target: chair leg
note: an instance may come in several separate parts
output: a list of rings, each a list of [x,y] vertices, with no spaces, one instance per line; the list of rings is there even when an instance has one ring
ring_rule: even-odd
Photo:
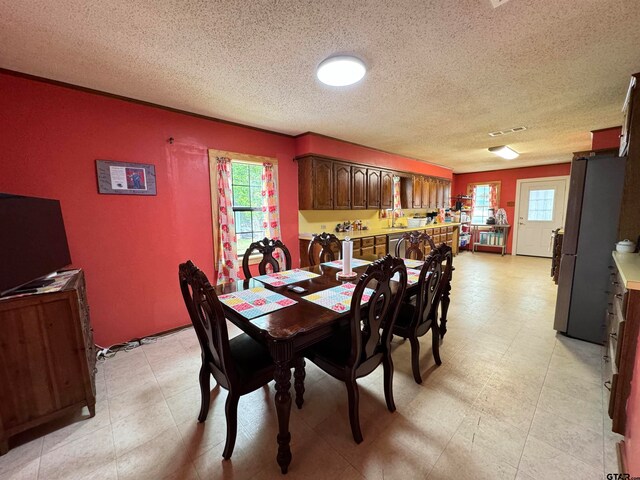
[[[198,422],[205,422],[208,414],[210,402],[210,378],[211,374],[207,366],[203,363],[200,370],[199,375],[199,380],[201,392],[201,409],[198,418]]]
[[[304,386],[305,372],[305,361],[303,357],[300,357],[295,360],[294,381],[294,386],[296,394],[295,401],[298,408],[301,409],[304,402],[304,397],[303,397],[305,390]]]
[[[439,329],[436,322],[433,322],[432,327],[432,351],[435,362],[439,367],[442,363],[439,352],[440,341],[441,337],[440,336]]]
[[[419,342],[416,336],[409,337],[411,346],[412,369],[415,382],[421,385],[422,381],[419,362],[420,348]]]
[[[237,430],[237,412],[239,396],[235,395],[230,391],[229,391],[225,406],[225,410],[227,426],[227,432],[226,441],[223,453],[223,458],[228,460],[231,456],[235,445]]]
[[[390,412],[394,412],[396,409],[393,396],[393,365],[390,353],[387,351],[384,356],[383,361],[384,387],[385,398],[388,409]]]
[[[353,437],[356,443],[362,443],[363,439],[359,421],[359,390],[355,378],[351,379],[346,379],[345,383],[348,395],[349,413],[350,423]]]

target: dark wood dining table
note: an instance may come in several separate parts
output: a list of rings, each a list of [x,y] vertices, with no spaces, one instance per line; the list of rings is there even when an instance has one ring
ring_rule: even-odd
[[[337,312],[301,298],[306,295],[340,285],[345,282],[337,280],[336,275],[340,269],[328,266],[319,265],[300,269],[319,274],[319,276],[293,284],[305,288],[306,292],[298,294],[288,290],[286,286],[274,287],[253,279],[218,285],[215,292],[219,295],[227,294],[257,287],[263,287],[295,300],[296,304],[266,314],[249,320],[233,309],[223,304],[224,311],[226,318],[256,340],[266,345],[275,363],[275,403],[278,419],[279,432],[277,436],[278,450],[276,458],[283,474],[287,472],[291,459],[289,421],[292,398],[290,393],[291,381],[291,369],[304,349],[330,336],[343,325],[348,323],[350,316],[349,312]],[[298,407],[302,407],[302,400],[304,375],[296,371],[294,386],[296,393]],[[359,276],[350,282],[357,283],[358,279],[366,271],[368,264],[353,269]],[[412,287],[408,287],[406,295],[411,295],[417,290],[417,284]],[[369,261],[374,258],[362,258]]]

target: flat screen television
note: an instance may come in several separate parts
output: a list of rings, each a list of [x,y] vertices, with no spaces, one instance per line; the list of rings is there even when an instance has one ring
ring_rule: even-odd
[[[0,295],[9,293],[70,264],[71,260],[60,203],[56,200],[0,193]]]

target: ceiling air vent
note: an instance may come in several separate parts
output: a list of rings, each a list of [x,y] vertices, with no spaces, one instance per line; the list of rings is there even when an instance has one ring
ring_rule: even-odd
[[[514,128],[497,131],[491,132],[488,135],[491,137],[496,137],[508,134],[522,131],[527,130],[527,127],[521,126],[517,127],[514,127]]]
[[[510,0],[490,0],[491,3],[494,9],[508,2]]]

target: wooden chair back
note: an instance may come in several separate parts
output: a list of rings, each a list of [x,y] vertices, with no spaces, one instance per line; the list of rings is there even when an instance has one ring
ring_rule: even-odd
[[[200,344],[204,364],[208,365],[211,373],[219,384],[225,388],[229,389],[229,385],[236,374],[233,362],[231,359],[227,327],[222,306],[212,286],[204,273],[189,260],[187,262],[179,265],[179,279],[182,295],[192,323]]]
[[[390,350],[391,335],[396,317],[407,286],[407,272],[403,260],[387,255],[370,264],[355,288],[351,303],[353,314],[351,325],[351,353],[348,362],[349,367],[363,364],[374,357],[379,357]],[[372,288],[373,291],[364,310],[361,304],[366,288]],[[396,273],[399,275],[397,283],[398,287],[394,295],[391,290],[391,279]],[[376,366],[380,362],[372,361]]]
[[[271,272],[267,272],[267,264],[272,268],[272,273],[276,273],[280,271],[280,266],[278,260],[273,255],[277,248],[284,254],[285,260],[285,270],[291,270],[292,261],[290,253],[286,246],[279,240],[269,239],[265,237],[264,239],[250,244],[243,257],[242,265],[243,273],[246,280],[252,277],[249,265],[249,260],[254,251],[260,252],[263,256],[258,266],[258,270],[261,276]]]
[[[309,244],[308,251],[309,264],[312,266],[322,263],[340,259],[342,246],[340,240],[333,234],[324,232],[318,235],[313,235],[312,239]],[[316,246],[320,246],[320,251],[316,260],[314,253]]]
[[[442,256],[439,250],[435,248],[428,256],[420,273],[418,283],[418,292],[416,298],[416,307],[414,311],[414,316],[413,325],[418,335],[423,334],[422,329],[426,331],[432,322],[436,321],[437,311],[445,279],[444,274]]]
[[[427,243],[430,245],[432,250],[436,248],[435,244],[430,236],[424,232],[414,231],[404,233],[396,245],[395,250],[395,256],[399,258],[402,245],[405,245],[405,251],[404,258],[408,258],[417,260],[421,260],[425,257],[421,246]]]

